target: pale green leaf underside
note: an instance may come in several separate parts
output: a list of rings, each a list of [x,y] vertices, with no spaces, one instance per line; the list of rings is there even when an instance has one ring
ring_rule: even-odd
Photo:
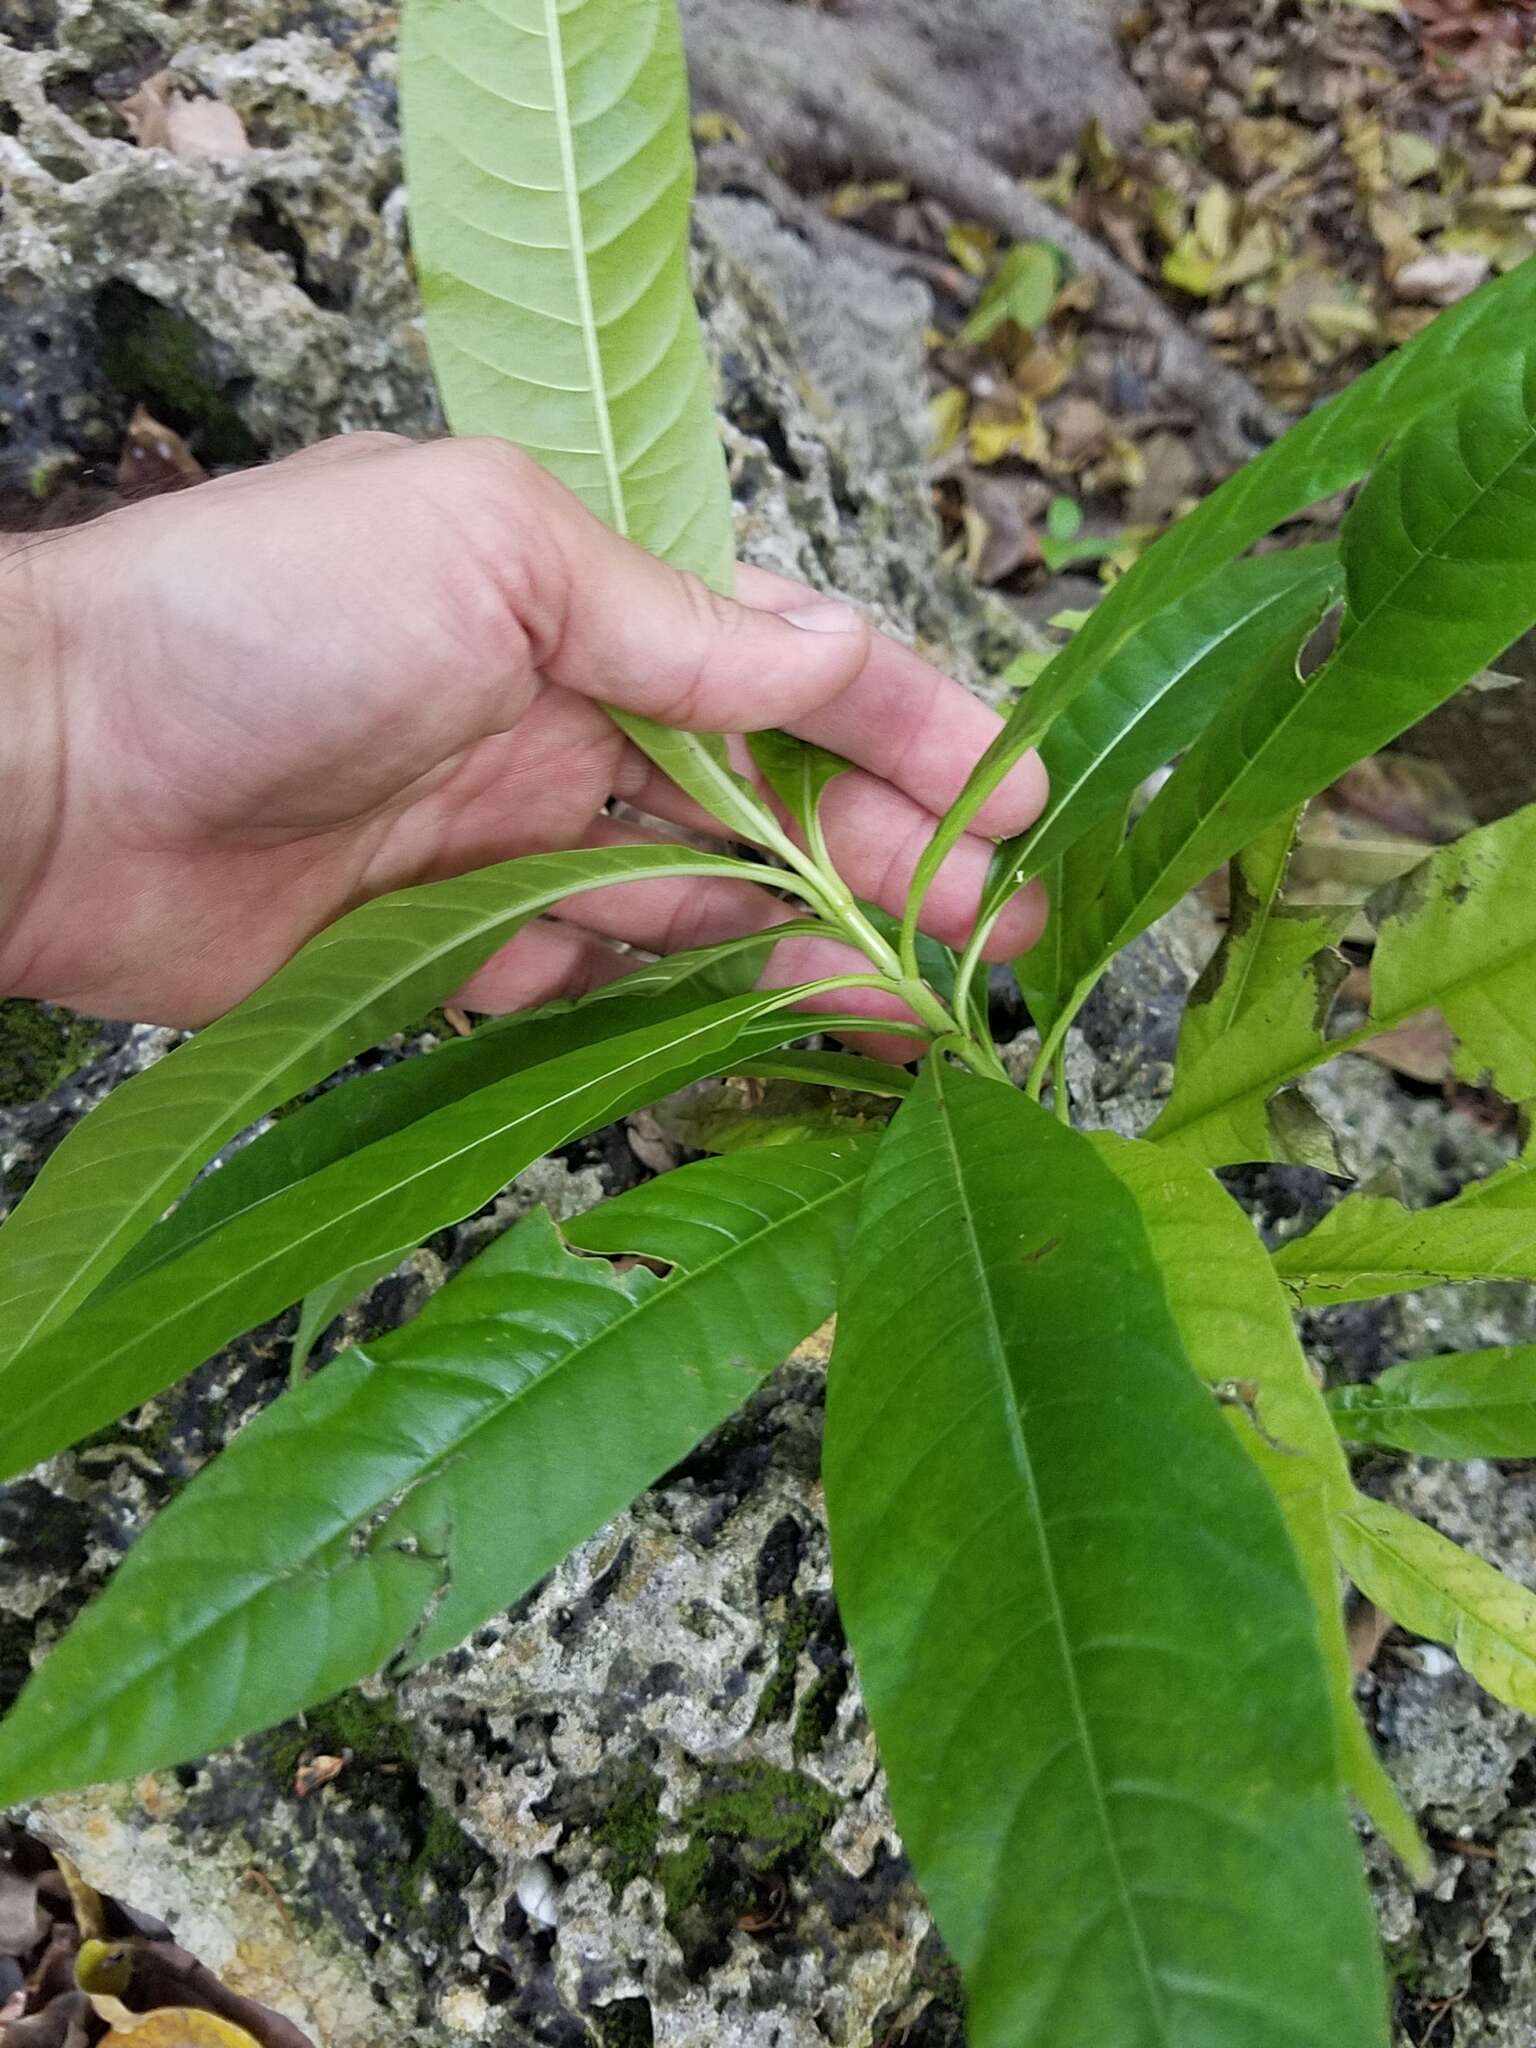
[[[1226,1399],[1226,1413],[1242,1445],[1264,1474],[1281,1507],[1316,1611],[1328,1667],[1341,1774],[1373,1824],[1417,1874],[1426,1873],[1426,1855],[1421,1838],[1377,1755],[1353,1700],[1354,1681],[1331,1542],[1330,1512],[1354,1500],[1348,1463],[1295,1331],[1290,1305],[1250,1220],[1207,1171],[1158,1147],[1097,1133],[1092,1140],[1105,1162],[1136,1198],[1176,1323],[1194,1370]]]
[[[0,1731],[0,1803],[173,1764],[312,1705],[403,1653],[414,1662],[448,1648],[519,1595],[721,1422],[783,1354],[830,1313],[871,1143],[846,1139],[683,1168],[568,1225],[570,1241],[662,1259],[676,1268],[668,1279],[572,1256],[542,1211],[500,1239],[402,1331],[344,1356],[265,1413],[150,1526],[108,1587],[43,1666]]]
[[[1009,1089],[932,1064],[897,1116],[872,1170],[846,1281],[830,1378],[824,1470],[839,1601],[886,1766],[898,1827],[969,1991],[968,2039],[983,2048],[1313,2048],[1385,2041],[1379,1957],[1337,1776],[1327,1677],[1313,1612],[1274,1500],[1190,1368],[1136,1207],[1085,1140]]]
[[[735,549],[730,494],[687,261],[694,169],[686,74],[675,0],[407,0],[401,26],[401,96],[412,233],[436,378],[453,431],[515,441],[568,485],[608,526],[723,592],[732,589]],[[771,816],[730,768],[718,737],[676,732],[630,713],[613,713],[623,730],[682,788],[743,839],[771,841]]]
[[[1333,1519],[1335,1550],[1341,1567],[1367,1597],[1407,1629],[1449,1647],[1472,1678],[1497,1699],[1528,1714],[1536,1713],[1536,1596],[1481,1559],[1390,1504],[1359,1495],[1352,1506]]]
[[[1536,1345],[1500,1347],[1411,1361],[1388,1368],[1373,1382],[1340,1386],[1326,1396],[1339,1435],[1352,1442],[1393,1448],[1426,1457],[1528,1459],[1536,1456]]]
[[[726,589],[732,562],[730,503],[685,257],[694,169],[681,38],[674,0],[407,0],[401,27],[402,103],[413,234],[433,361],[453,430],[514,440],[562,479],[612,528]]]

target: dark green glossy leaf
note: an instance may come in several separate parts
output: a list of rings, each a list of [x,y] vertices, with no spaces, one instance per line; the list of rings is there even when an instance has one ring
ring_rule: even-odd
[[[1536,1457],[1536,1346],[1507,1346],[1407,1362],[1387,1368],[1372,1382],[1331,1389],[1326,1400],[1339,1434],[1351,1442],[1387,1447],[1427,1457],[1527,1459]]]
[[[1437,317],[1423,332],[1289,430],[1277,443],[1245,466],[1144,554],[1087,616],[1069,644],[1048,663],[972,776],[935,847],[934,866],[1012,765],[1042,738],[1065,707],[1111,669],[1121,651],[1142,626],[1304,508],[1355,483],[1372,467],[1384,445],[1426,415],[1487,384],[1507,383],[1521,375],[1536,318],[1536,261],[1529,261]],[[1233,848],[1254,835],[1245,830]]]
[[[760,879],[763,871],[748,864],[669,845],[610,848],[535,856],[374,900],[323,932],[245,1002],[160,1063],[116,1090],[63,1141],[0,1234],[0,1366],[56,1325],[90,1294],[210,1157],[259,1116],[334,1072],[349,1057],[418,1020],[466,979],[533,917],[571,893],[639,877],[724,875]]]
[[[825,1475],[839,1601],[890,1780],[895,1816],[946,1941],[967,1979],[973,2048],[1232,2048],[1381,2048],[1387,2023],[1376,1938],[1342,1795],[1317,1621],[1274,1499],[1193,1371],[1136,1204],[1090,1143],[1008,1088],[931,1065],[898,1114],[870,1176],[843,1296],[830,1379]]]
[[[1072,938],[1090,912],[1105,875],[1123,843],[1127,824],[1123,810],[1117,810],[1102,820],[1047,867],[1042,877],[1051,907],[1043,935],[1031,952],[1012,961],[1012,969],[1038,1032],[1048,1035],[1075,993],[1076,964],[1072,952]]]
[[[1536,343],[1527,338],[1525,349],[1503,373],[1415,423],[1389,451],[1345,519],[1341,544],[1348,588],[1338,647],[1316,673],[1304,681],[1287,651],[1219,713],[1148,808],[1107,878],[1102,907],[1073,948],[1085,974],[1108,958],[1265,827],[1436,707],[1536,621],[1536,580],[1528,573],[1536,552]]]
[[[427,1054],[355,1078],[292,1111],[194,1185],[173,1212],[136,1243],[92,1296],[97,1300],[139,1274],[180,1255],[226,1223],[322,1169],[485,1087],[538,1064],[667,1019],[685,1018],[716,997],[750,990],[775,939],[760,934],[655,962],[577,1002],[565,1001],[483,1024],[467,1038],[451,1040]],[[782,930],[822,929],[798,923]]]
[[[988,893],[988,910],[997,909],[1011,890],[1047,868],[1078,839],[1110,815],[1120,816],[1142,781],[1194,741],[1223,703],[1280,647],[1290,652],[1339,594],[1343,573],[1332,547],[1262,555],[1223,570],[1154,615],[1129,636],[1100,675],[1056,717],[1040,744],[1050,781],[1050,800],[1034,828],[999,849],[1000,878]]]
[[[567,1226],[568,1239],[668,1262],[670,1276],[573,1257],[541,1211],[497,1241],[401,1332],[346,1354],[263,1414],[151,1524],[109,1586],[45,1663],[0,1731],[0,1803],[172,1764],[295,1713],[399,1657],[414,1663],[449,1648],[524,1591],[716,1426],[832,1307],[872,1141],[848,1140],[696,1165],[647,1185]]]
[[[102,1298],[13,1360],[0,1375],[0,1475],[12,1476],[156,1394],[230,1340],[352,1268],[394,1256],[493,1199],[518,1172],[550,1149],[720,1067],[736,1049],[765,1050],[805,1032],[806,1018],[783,1013],[783,991],[738,997],[542,1063],[447,1105],[391,1136],[350,1154],[245,1212],[186,1252]]]

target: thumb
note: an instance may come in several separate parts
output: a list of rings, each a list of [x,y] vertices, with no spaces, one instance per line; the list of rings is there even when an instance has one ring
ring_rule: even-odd
[[[772,611],[751,607],[711,590],[698,576],[670,567],[607,527],[554,480],[542,530],[545,575],[533,578],[534,616],[525,618],[538,670],[553,684],[683,729],[728,732],[790,725],[841,695],[863,671],[871,648],[871,627],[851,606],[805,589],[803,603]]]

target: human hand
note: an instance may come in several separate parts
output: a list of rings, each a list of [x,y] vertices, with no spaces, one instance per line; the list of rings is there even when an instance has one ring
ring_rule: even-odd
[[[75,531],[13,546],[0,564],[0,709],[19,746],[0,770],[0,992],[45,997],[96,1015],[196,1026],[238,1002],[329,921],[372,896],[531,852],[643,837],[603,816],[613,795],[660,821],[697,827],[707,821],[606,718],[605,703],[701,731],[784,727],[860,764],[828,790],[823,813],[832,855],[856,892],[896,912],[930,831],[998,726],[994,713],[842,605],[761,571],[742,570],[738,604],[722,599],[609,532],[557,482],[505,444],[474,440],[420,445],[363,434],[171,497],[142,502]],[[500,1012],[580,992],[625,970],[612,940],[660,954],[781,922],[789,909],[752,885],[720,879],[637,882],[574,898],[518,935],[458,996],[467,1007]],[[968,836],[947,863],[927,902],[927,928],[954,944],[967,937],[991,856],[988,840]],[[1032,756],[1015,769],[976,821],[990,835],[1022,830],[1043,804],[1044,772]],[[848,967],[831,941],[791,940],[776,949],[766,980],[778,986]],[[999,920],[989,951],[1004,958],[1033,944],[1044,920],[1044,897],[1032,887]]]

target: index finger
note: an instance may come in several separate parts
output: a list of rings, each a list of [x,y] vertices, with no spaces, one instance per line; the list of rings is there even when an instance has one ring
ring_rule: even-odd
[[[793,723],[792,732],[853,762],[908,794],[926,809],[941,816],[957,798],[975,764],[1003,726],[1001,718],[958,683],[888,635],[875,632],[861,671],[840,694]],[[970,829],[984,837],[1005,837],[1028,829],[1043,809],[1049,788],[1040,757],[1031,751],[1013,767],[981,808]],[[788,578],[743,565],[736,580],[738,601],[755,609],[781,612],[804,606],[811,591]]]

